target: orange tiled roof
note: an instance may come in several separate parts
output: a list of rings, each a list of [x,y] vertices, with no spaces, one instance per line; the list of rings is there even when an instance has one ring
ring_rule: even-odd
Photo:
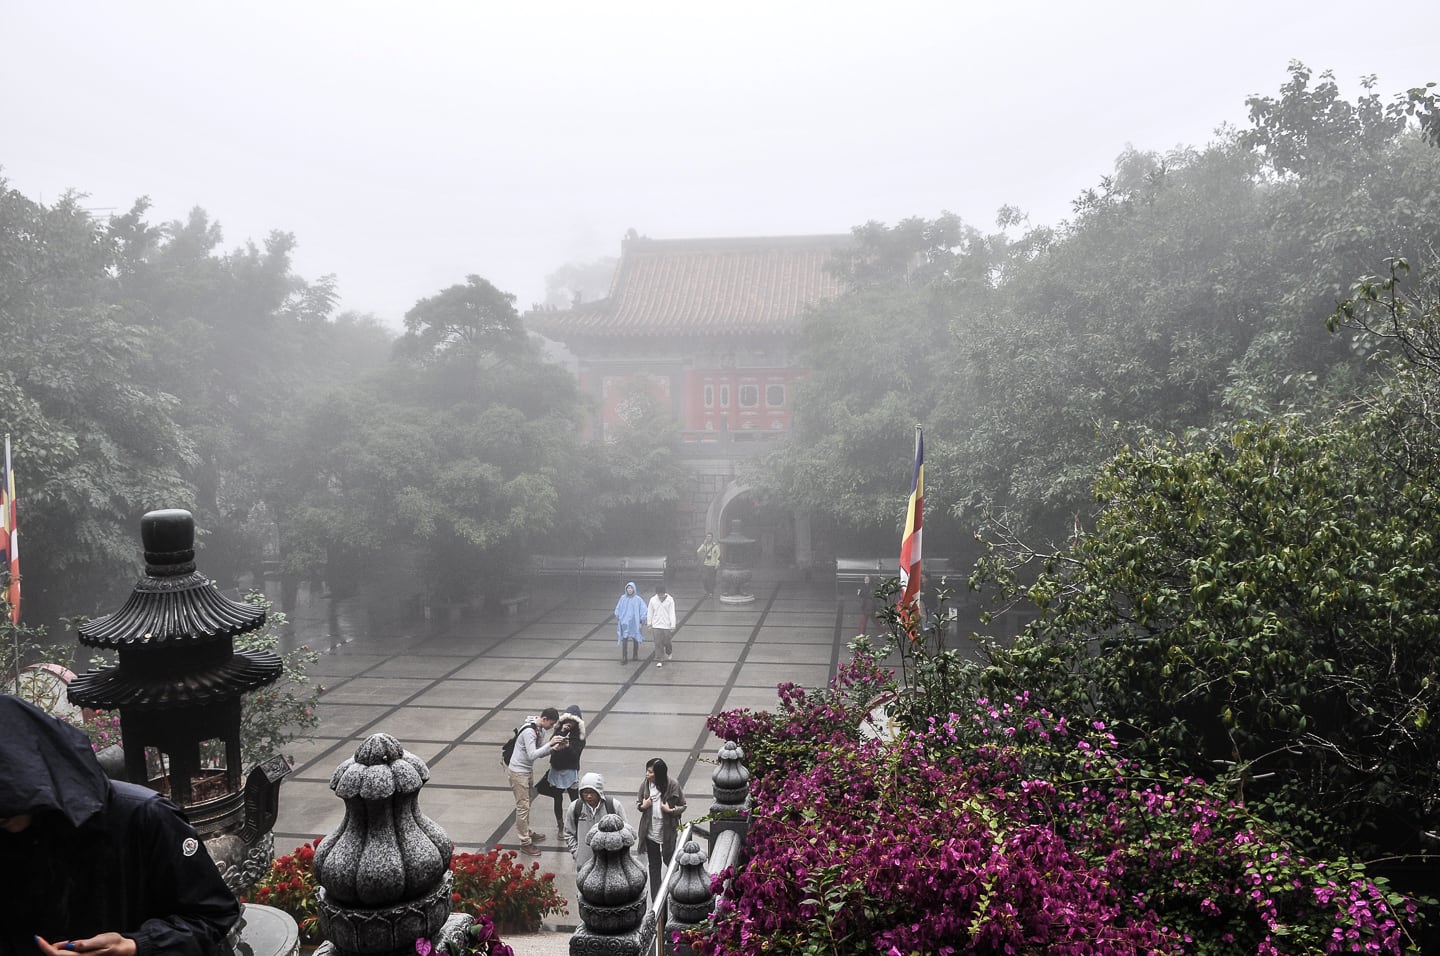
[[[567,310],[530,312],[524,317],[527,327],[553,338],[671,334],[746,334],[787,331],[808,307],[843,292],[843,282],[824,268],[833,255],[853,242],[850,235],[674,240],[626,239],[608,297]]]

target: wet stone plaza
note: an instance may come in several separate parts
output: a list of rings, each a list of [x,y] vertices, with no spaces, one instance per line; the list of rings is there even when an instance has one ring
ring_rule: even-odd
[[[655,647],[646,641],[639,662],[621,663],[611,611],[621,588],[557,585],[536,590],[524,612],[366,627],[338,622],[328,601],[301,602],[291,617],[294,643],[307,643],[322,654],[309,673],[324,688],[315,738],[291,745],[296,767],[282,787],[275,841],[277,855],[333,829],[343,816],[344,804],[328,787],[331,773],[369,734],[387,732],[427,763],[432,775],[420,796],[421,809],[445,828],[459,852],[518,847],[511,794],[499,756],[502,741],[527,717],[547,707],[581,707],[588,735],[581,770],[602,773],[609,794],[632,804],[648,758],[661,756],[684,788],[690,806],[686,821],[701,817],[709,808],[714,755],[722,743],[706,730],[707,715],[732,708],[774,708],[777,684],[789,680],[807,687],[824,686],[847,655],[854,628],[853,600],[841,605],[829,580],[815,585],[797,581],[756,582],[754,603],[734,606],[706,596],[696,582],[682,582],[673,592],[679,620],[672,660],[656,667]],[[530,824],[546,836],[536,863],[554,874],[571,913],[548,921],[557,927],[575,924],[574,865],[554,824],[552,798],[536,796]],[[548,763],[537,762],[537,781]]]

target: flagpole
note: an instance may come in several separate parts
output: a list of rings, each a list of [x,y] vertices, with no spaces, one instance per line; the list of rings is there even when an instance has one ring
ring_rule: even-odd
[[[1,495],[6,513],[3,525],[6,538],[5,546],[7,579],[6,584],[6,597],[9,598],[9,580],[11,544],[10,539],[10,515],[14,510],[10,497],[9,488],[13,482],[10,433],[5,434],[5,447],[4,472],[5,486]],[[18,621],[12,611],[12,635],[14,655],[14,689],[16,697],[20,697],[20,680],[21,668],[19,630]]]
[[[923,427],[919,423],[915,427],[915,455],[911,494],[907,505],[906,522],[901,544],[899,565],[901,590],[896,606],[913,618],[914,603],[918,595],[922,556],[924,483],[923,476]]]

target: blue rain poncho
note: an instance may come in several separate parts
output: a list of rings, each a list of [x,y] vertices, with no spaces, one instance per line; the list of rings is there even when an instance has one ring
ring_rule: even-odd
[[[627,639],[632,639],[643,643],[642,627],[647,619],[648,609],[647,602],[638,593],[634,582],[628,582],[625,591],[619,599],[613,613],[616,619],[617,644]]]

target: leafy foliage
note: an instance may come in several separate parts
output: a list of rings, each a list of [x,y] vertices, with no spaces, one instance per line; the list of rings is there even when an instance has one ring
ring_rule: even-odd
[[[247,695],[242,701],[240,736],[242,760],[247,768],[284,751],[293,741],[310,738],[319,721],[317,708],[320,690],[307,675],[306,669],[318,661],[319,654],[306,645],[282,654],[283,671],[276,683]],[[265,608],[267,612],[266,626],[261,629],[235,638],[235,650],[278,650],[280,633],[286,620],[260,592],[252,592],[245,597],[247,602]]]
[[[710,929],[688,940],[699,953],[967,952],[1134,953],[1418,952],[1410,933],[1418,919],[1414,903],[1366,878],[1361,868],[1342,858],[1314,859],[1300,854],[1262,820],[1198,778],[1170,778],[1126,757],[1103,723],[1079,727],[1022,697],[1001,706],[980,699],[970,713],[938,717],[890,742],[837,731],[830,701],[791,696],[769,722],[734,714],[716,715],[709,724],[716,733],[738,732],[746,752],[779,753],[808,746],[808,760],[769,766],[751,782],[755,806],[742,865],[715,876],[716,889],[725,888]],[[846,670],[844,680],[862,685],[881,679],[872,660],[861,655]]]
[[[927,424],[927,518],[935,517],[933,541],[955,541],[992,511],[1035,539],[1059,542],[1094,511],[1090,484],[1101,465],[1128,443],[1196,430],[1222,431],[1237,420],[1309,415],[1373,385],[1375,341],[1348,331],[1327,338],[1320,323],[1346,291],[1334,281],[1394,255],[1414,262],[1435,243],[1440,155],[1414,129],[1432,130],[1437,101],[1427,86],[1382,102],[1370,81],[1355,104],[1341,98],[1332,78],[1296,63],[1278,96],[1251,99],[1251,128],[1221,131],[1209,145],[1161,154],[1125,150],[1112,173],[1076,198],[1074,218],[1056,228],[1028,228],[1023,213],[1003,208],[988,235],[949,216],[857,228],[851,252],[839,266],[852,291],[815,311],[802,328],[810,379],[797,391],[795,441],[769,458],[754,480],[773,500],[832,519],[859,536],[896,524],[911,424]]]
[[[454,880],[451,902],[454,911],[473,916],[482,927],[489,925],[494,940],[482,940],[477,933],[477,942],[499,945],[498,932],[536,932],[546,914],[565,912],[565,903],[553,886],[554,874],[540,872],[538,863],[527,867],[517,862],[515,852],[494,849],[480,854],[454,853],[450,867]],[[282,909],[297,920],[304,942],[320,943],[313,859],[321,838],[317,838],[274,860],[267,875],[244,897],[244,902],[262,903]]]
[[[469,596],[477,589],[500,590],[523,545],[558,525],[564,501],[574,501],[577,465],[575,384],[566,372],[543,362],[536,346],[526,338],[509,297],[474,275],[465,286],[454,286],[421,302],[407,314],[407,333],[397,345],[396,361],[371,379],[321,395],[299,412],[285,436],[287,466],[273,477],[269,497],[282,521],[283,560],[293,570],[324,564],[342,595],[355,589],[365,568],[383,567],[382,552],[408,546],[418,553],[424,575],[436,594],[451,599]]]
[[[317,837],[288,854],[275,859],[266,875],[242,898],[242,902],[266,905],[281,909],[296,920],[302,941],[313,944],[323,942],[319,934],[317,888],[313,871],[314,854],[322,839]]]
[[[1188,449],[1176,440],[1123,452],[1106,468],[1096,486],[1104,507],[1094,532],[1051,558],[1027,593],[1044,616],[1009,649],[996,649],[981,684],[996,693],[1028,690],[1051,707],[1102,717],[1118,727],[1133,747],[1197,774],[1236,766],[1235,783],[1252,801],[1264,795],[1309,806],[1355,846],[1375,842],[1397,851],[1410,846],[1434,813],[1437,751],[1426,728],[1437,703],[1432,635],[1437,624],[1433,478],[1403,471],[1368,444],[1374,425],[1364,421],[1320,432],[1286,424],[1244,425],[1222,441]],[[1012,572],[991,561],[987,570],[1002,579]]]
[[[451,867],[455,879],[452,904],[457,912],[467,913],[479,919],[489,918],[501,932],[530,933],[538,931],[545,915],[566,912],[566,904],[554,887],[554,873],[541,872],[537,862],[527,866],[517,861],[516,853],[495,848],[483,853],[461,853],[454,856]]]

